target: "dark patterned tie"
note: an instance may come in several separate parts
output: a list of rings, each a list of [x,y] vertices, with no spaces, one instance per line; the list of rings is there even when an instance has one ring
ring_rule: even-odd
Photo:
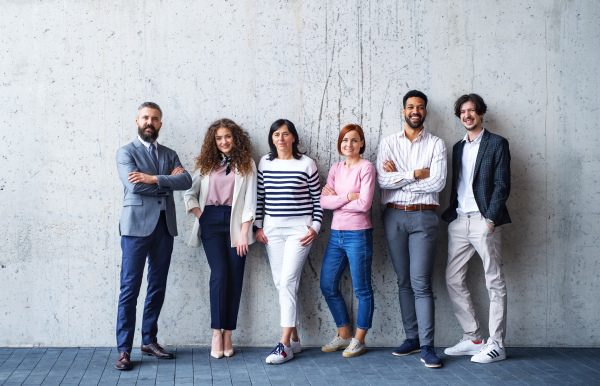
[[[159,172],[159,164],[154,150],[155,150],[154,144],[150,144],[149,149],[150,156],[152,159],[156,168],[157,172]]]

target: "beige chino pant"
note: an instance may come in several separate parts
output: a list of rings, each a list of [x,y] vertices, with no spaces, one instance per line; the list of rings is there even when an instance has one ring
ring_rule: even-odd
[[[482,215],[478,212],[474,214],[459,214],[457,219],[450,223],[448,229],[449,244],[448,249],[448,263],[446,271],[446,283],[455,314],[459,321],[465,333],[462,339],[469,340],[481,340],[482,338],[478,321],[475,314],[471,297],[466,280],[469,261],[476,251],[482,260],[490,302],[489,319],[489,336],[503,348],[506,329],[506,321],[507,295],[504,277],[502,270],[501,245],[501,228],[497,226],[493,232],[489,229]]]

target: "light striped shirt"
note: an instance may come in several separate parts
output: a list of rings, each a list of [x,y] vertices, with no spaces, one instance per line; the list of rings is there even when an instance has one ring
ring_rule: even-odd
[[[257,181],[258,186],[257,193],[257,207],[254,225],[260,228],[264,226],[287,227],[302,225],[310,226],[318,233],[320,229],[323,215],[323,211],[320,205],[320,196],[321,192],[317,167],[312,159],[304,155],[300,159],[282,160],[278,159],[268,160],[268,154],[259,161]]]
[[[443,140],[431,134],[424,127],[412,143],[406,136],[404,130],[384,138],[379,145],[376,165],[383,204],[392,203],[400,205],[413,205],[418,204],[439,205],[439,192],[445,187],[447,169],[446,148]],[[430,169],[430,178],[416,180],[413,176],[416,169]],[[390,160],[394,162],[397,172],[384,172],[383,167],[384,160]]]

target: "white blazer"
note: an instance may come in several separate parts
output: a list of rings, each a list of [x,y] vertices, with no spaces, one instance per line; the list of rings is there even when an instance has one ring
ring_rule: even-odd
[[[252,172],[243,177],[236,173],[233,193],[230,226],[231,247],[236,247],[240,235],[242,223],[254,220],[255,216],[257,197],[257,169],[254,161],[252,161]],[[198,207],[203,212],[206,203],[209,186],[209,175],[202,177],[197,169],[192,178],[192,187],[184,193],[184,197],[187,213],[191,215],[191,209]],[[188,245],[198,247],[201,243],[199,221],[194,217],[194,225]],[[251,224],[248,234],[248,245],[255,242],[254,235]]]

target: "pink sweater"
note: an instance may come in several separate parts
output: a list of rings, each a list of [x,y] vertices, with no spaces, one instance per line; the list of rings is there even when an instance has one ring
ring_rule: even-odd
[[[377,179],[375,167],[368,161],[364,159],[352,168],[345,168],[344,161],[334,164],[330,169],[326,185],[334,190],[337,195],[333,196],[328,196],[321,194],[320,201],[322,209],[334,210],[333,219],[331,228],[335,230],[359,230],[372,228],[370,217],[370,210],[372,203],[375,185]],[[357,200],[349,201],[347,197],[347,193],[360,193],[360,196]]]

